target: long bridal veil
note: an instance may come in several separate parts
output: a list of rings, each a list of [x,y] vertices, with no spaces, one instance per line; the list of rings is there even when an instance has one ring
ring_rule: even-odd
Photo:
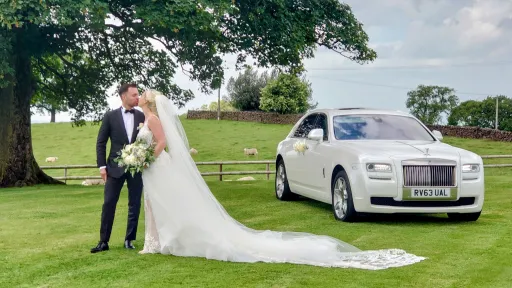
[[[169,150],[167,160],[147,173],[155,173],[151,177],[156,183],[144,183],[151,200],[152,212],[158,232],[161,253],[179,256],[197,257],[236,262],[263,262],[303,264],[327,267],[357,268],[374,270],[409,265],[423,260],[426,258],[413,255],[399,249],[394,249],[363,251],[351,245],[332,237],[299,232],[260,231],[248,228],[231,217],[213,195],[189,154],[188,140],[182,125],[171,101],[157,92],[155,100],[158,114],[162,125]]]

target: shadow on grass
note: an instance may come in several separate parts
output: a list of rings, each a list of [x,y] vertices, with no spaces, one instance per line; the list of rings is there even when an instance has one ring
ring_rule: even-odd
[[[480,225],[482,222],[482,218],[476,221],[459,221],[448,218],[447,213],[430,214],[418,213],[402,213],[388,214],[366,213],[361,213],[355,223],[369,223],[385,225],[414,224],[423,224],[427,225],[434,224],[440,224],[444,225],[453,224],[463,224]],[[299,198],[293,202],[313,208],[321,213],[326,212],[332,213],[332,205],[321,202],[303,197]]]

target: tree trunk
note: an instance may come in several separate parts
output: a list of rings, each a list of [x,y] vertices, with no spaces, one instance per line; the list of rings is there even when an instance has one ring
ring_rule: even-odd
[[[34,158],[31,140],[30,101],[34,91],[33,90],[34,85],[31,72],[30,55],[25,54],[28,49],[23,45],[22,32],[18,30],[18,34],[14,43],[14,52],[11,58],[11,64],[15,71],[14,76],[7,74],[3,76],[10,82],[8,86],[0,90],[0,99],[2,99],[2,105],[0,105],[0,187],[19,187],[40,184],[64,184],[48,176],[41,170]]]
[[[53,107],[50,111],[51,119],[50,118],[50,123],[55,123],[55,120],[56,112],[54,108]]]

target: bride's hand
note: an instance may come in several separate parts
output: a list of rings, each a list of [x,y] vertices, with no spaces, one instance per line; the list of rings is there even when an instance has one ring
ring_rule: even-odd
[[[162,126],[159,119],[154,115],[153,115],[149,117],[148,122],[148,127],[152,132],[156,142],[156,145],[154,154],[155,158],[159,156],[166,146],[166,141]]]

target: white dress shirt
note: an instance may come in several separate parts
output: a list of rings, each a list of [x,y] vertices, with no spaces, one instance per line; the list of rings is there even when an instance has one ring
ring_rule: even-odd
[[[134,125],[134,114],[132,113],[125,113],[126,109],[125,107],[121,107],[122,114],[124,123],[124,127],[126,131],[128,137],[128,141],[131,142]]]

